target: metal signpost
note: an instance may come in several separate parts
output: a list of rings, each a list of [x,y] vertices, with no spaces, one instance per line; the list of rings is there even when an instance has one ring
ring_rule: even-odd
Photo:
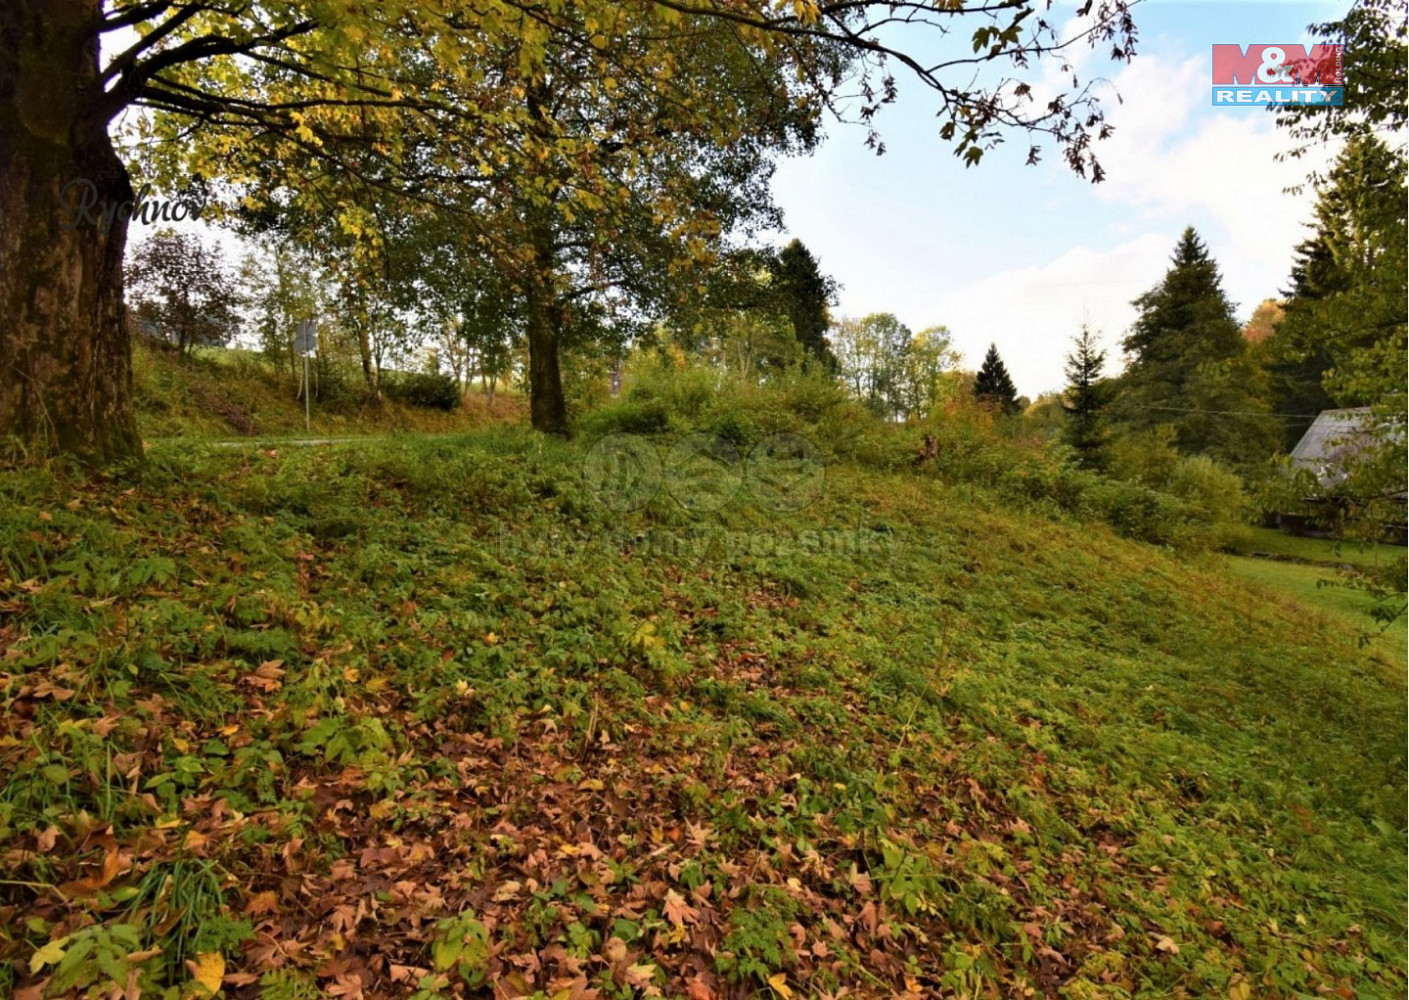
[[[295,341],[295,351],[303,356],[303,365],[306,431],[311,431],[311,419],[308,358],[317,353],[317,335],[316,322],[312,319],[301,321],[296,328]]]

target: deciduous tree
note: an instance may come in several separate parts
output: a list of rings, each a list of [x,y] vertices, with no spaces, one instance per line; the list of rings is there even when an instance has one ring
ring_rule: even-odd
[[[184,355],[195,345],[226,345],[235,335],[241,322],[242,292],[219,247],[207,244],[194,234],[168,229],[157,231],[136,246],[128,272],[133,301],[140,317],[151,322],[160,335],[174,343]]]
[[[790,117],[830,104],[849,74],[862,97],[859,114],[867,122],[897,93],[892,68],[899,63],[940,98],[940,133],[971,164],[1010,132],[1052,140],[1073,170],[1100,179],[1091,142],[1108,132],[1091,92],[1079,85],[1036,102],[1030,84],[1001,73],[974,75],[981,64],[1024,70],[1050,58],[1060,66],[1071,44],[1105,44],[1117,60],[1133,54],[1134,28],[1125,0],[1085,6],[1075,32],[1046,20],[1030,0],[972,7],[914,2],[609,2],[361,3],[345,0],[234,5],[208,0],[171,4],[116,0],[11,0],[0,6],[0,239],[0,431],[98,459],[138,454],[121,272],[127,220],[100,231],[63,227],[65,190],[86,178],[109,203],[130,202],[133,185],[108,132],[123,111],[138,106],[165,116],[156,128],[181,149],[199,143],[195,166],[235,187],[252,186],[291,150],[319,159],[321,167],[296,179],[315,188],[320,175],[349,171],[385,192],[433,198],[452,186],[463,209],[514,221],[500,249],[525,302],[535,427],[558,432],[566,427],[556,350],[569,277],[629,243],[617,215],[643,206],[661,234],[692,256],[706,256],[724,231],[710,198],[735,190],[727,160],[776,153]],[[368,233],[367,204],[334,202],[338,225],[357,239]],[[579,249],[562,224],[587,217],[606,243]],[[778,102],[738,89],[738,81],[789,81]],[[137,39],[103,61],[100,43],[135,28]],[[944,46],[962,24],[975,28],[960,52]],[[689,182],[682,185],[641,183],[641,176]]]

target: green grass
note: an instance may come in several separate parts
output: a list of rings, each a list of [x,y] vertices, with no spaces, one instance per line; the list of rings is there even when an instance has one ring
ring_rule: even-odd
[[[1405,995],[1405,672],[1357,644],[1354,629],[1205,564],[1127,539],[1070,511],[1017,508],[998,491],[952,475],[834,461],[819,500],[797,514],[774,514],[742,495],[720,512],[693,516],[664,494],[625,516],[602,507],[582,474],[588,448],[509,430],[274,452],[158,442],[139,480],[82,479],[57,468],[0,473],[0,850],[0,993],[45,982],[50,990],[189,989],[187,958],[220,955],[241,995],[275,998],[361,990],[378,996],[601,994],[857,996],[1284,997]]]
[[[517,421],[526,409],[524,401],[511,391],[500,392],[492,406],[478,390],[467,393],[462,408],[452,412],[412,407],[393,399],[372,400],[364,389],[360,369],[347,363],[336,367],[336,382],[330,382],[312,404],[309,424],[298,388],[299,380],[285,371],[278,371],[260,354],[245,350],[200,347],[186,358],[139,341],[134,347],[134,389],[140,430],[148,442],[170,438],[227,440],[243,438],[265,441],[286,439],[384,435],[390,433],[459,433],[488,424]]]
[[[1228,565],[1236,575],[1259,584],[1270,593],[1285,593],[1313,613],[1342,622],[1364,635],[1370,648],[1402,666],[1409,665],[1409,632],[1404,614],[1397,617],[1388,627],[1372,618],[1370,613],[1375,603],[1369,594],[1350,585],[1344,576],[1329,567],[1246,557],[1228,557]]]
[[[1241,547],[1248,552],[1255,552],[1329,566],[1352,566],[1369,569],[1403,562],[1406,550],[1403,546],[1291,535],[1277,529],[1257,527],[1249,529],[1250,538]]]

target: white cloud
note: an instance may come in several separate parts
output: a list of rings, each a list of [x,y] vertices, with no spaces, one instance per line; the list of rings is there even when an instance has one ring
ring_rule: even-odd
[[[1060,386],[1070,341],[1084,319],[1102,334],[1112,373],[1122,367],[1118,343],[1136,314],[1129,302],[1161,280],[1180,231],[1190,223],[1198,229],[1221,267],[1225,289],[1243,317],[1285,283],[1295,244],[1304,238],[1312,200],[1283,192],[1306,177],[1307,161],[1277,162],[1276,155],[1291,145],[1268,111],[1251,109],[1217,112],[1209,106],[1208,58],[1143,55],[1117,74],[1106,106],[1117,133],[1099,149],[1108,174],[1104,184],[1042,184],[1040,201],[1033,190],[1001,189],[993,193],[994,225],[961,229],[946,242],[935,238],[944,231],[928,198],[916,197],[905,205],[891,182],[845,191],[845,173],[819,170],[803,183],[810,193],[793,219],[804,223],[804,238],[821,245],[824,263],[843,280],[842,312],[892,311],[915,329],[940,322],[951,329],[968,367],[976,367],[991,340],[996,343],[1021,391],[1030,395]],[[1037,246],[1032,233],[1070,233],[1068,252]],[[982,261],[1004,262],[1005,268],[972,280]],[[965,185],[981,179],[966,174]]]
[[[1135,60],[1114,82],[1124,102],[1109,117],[1118,130],[1102,152],[1110,178],[1095,191],[1098,199],[1134,207],[1147,223],[1209,220],[1211,227],[1200,225],[1223,267],[1231,295],[1246,311],[1284,282],[1294,246],[1304,237],[1311,206],[1307,195],[1290,195],[1284,189],[1303,182],[1313,162],[1276,159],[1292,145],[1287,133],[1277,128],[1272,114],[1260,107],[1194,114],[1195,107],[1209,101],[1208,57],[1201,55],[1178,62],[1151,55]]]
[[[1177,232],[1149,233],[1105,252],[1078,247],[1045,264],[1000,272],[978,283],[941,296],[932,309],[950,329],[967,368],[977,368],[990,342],[995,343],[1020,392],[1032,396],[1061,386],[1064,359],[1083,321],[1100,334],[1100,342],[1107,350],[1107,372],[1116,373],[1121,367],[1119,340],[1135,315],[1130,301],[1157,283],[1167,267],[1169,254]]]

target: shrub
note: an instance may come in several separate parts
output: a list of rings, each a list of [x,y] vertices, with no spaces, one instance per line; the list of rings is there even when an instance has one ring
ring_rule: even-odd
[[[612,400],[612,371],[614,359],[601,351],[583,347],[564,350],[561,359],[561,372],[565,403],[570,414],[583,414],[610,404]]]
[[[450,411],[460,407],[463,393],[455,379],[444,374],[399,372],[383,374],[382,387],[385,395],[414,407]]]
[[[740,449],[745,449],[760,439],[762,435],[755,421],[746,412],[726,412],[711,420],[704,429],[730,442]]]
[[[1240,522],[1246,518],[1248,511],[1248,501],[1241,478],[1204,456],[1183,456],[1175,463],[1163,485],[1165,491],[1181,499],[1210,519]]]
[[[1141,483],[1158,489],[1168,481],[1181,457],[1174,445],[1175,430],[1166,424],[1148,431],[1132,432],[1115,435],[1106,446],[1107,472],[1115,479]]]
[[[368,402],[369,392],[361,372],[349,365],[337,362],[323,355],[319,355],[313,359],[310,374],[311,386],[314,400],[323,408],[334,411],[349,409]]]
[[[648,434],[665,432],[671,428],[671,414],[665,401],[660,399],[628,400],[592,411],[578,421],[577,431],[590,438],[612,433],[629,433]]]
[[[722,380],[716,371],[702,365],[682,366],[672,357],[662,357],[658,352],[641,352],[630,359],[623,372],[627,401],[641,402],[652,400],[658,401],[670,411],[692,424],[718,396],[722,388]]]

